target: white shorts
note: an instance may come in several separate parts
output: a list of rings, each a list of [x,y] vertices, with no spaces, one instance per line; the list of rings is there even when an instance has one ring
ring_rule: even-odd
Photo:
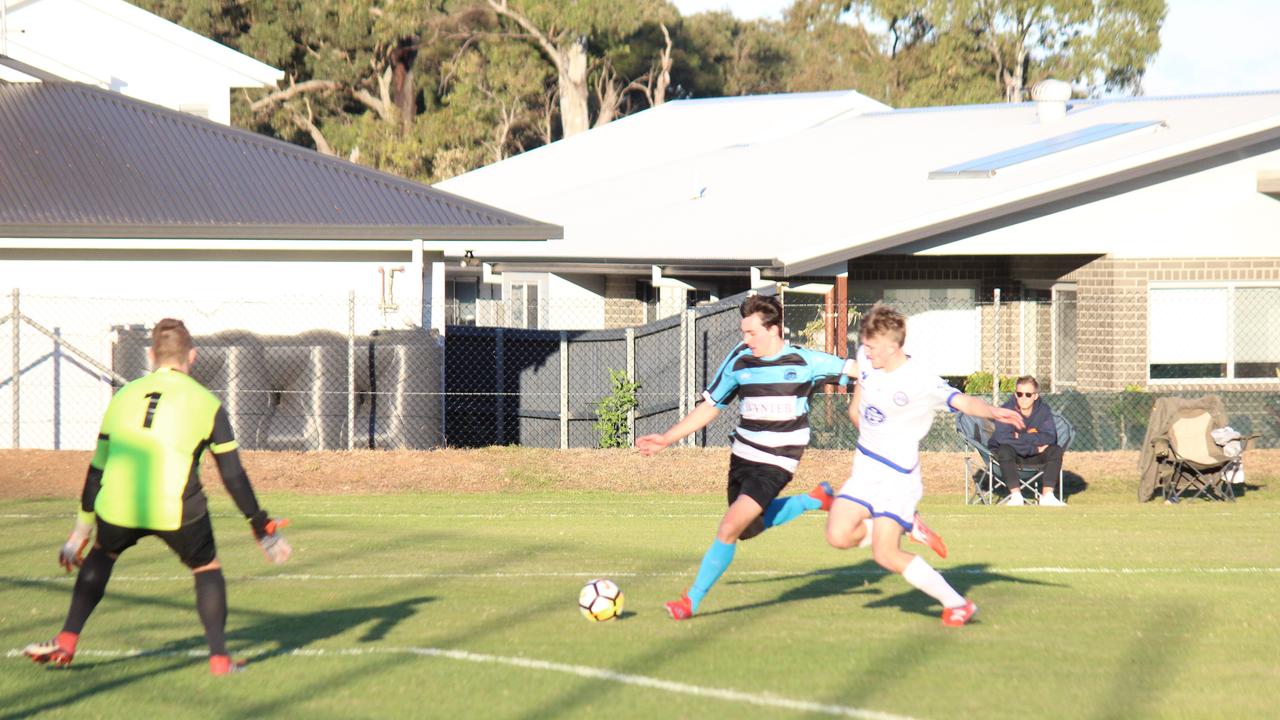
[[[853,467],[849,478],[839,490],[837,497],[847,499],[866,507],[873,517],[887,517],[896,521],[907,531],[912,528],[917,505],[923,494],[923,488],[919,465],[904,473],[899,467],[889,465],[877,458],[868,455],[859,447],[854,456]]]

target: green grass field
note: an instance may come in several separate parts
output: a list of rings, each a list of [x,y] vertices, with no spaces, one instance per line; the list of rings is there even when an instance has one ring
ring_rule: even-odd
[[[63,671],[36,667],[18,653],[27,642],[49,638],[61,627],[73,583],[53,562],[70,524],[71,501],[0,502],[0,719],[41,715],[78,718],[205,717],[475,717],[492,718],[817,717],[1001,718],[1280,717],[1280,496],[1253,492],[1236,504],[1136,505],[1125,496],[1082,498],[1066,510],[963,507],[958,498],[929,498],[922,509],[952,548],[950,560],[929,559],[982,608],[974,624],[957,630],[940,626],[937,605],[897,577],[882,574],[864,551],[835,551],[824,544],[820,512],[742,544],[734,564],[691,622],[672,623],[660,607],[688,584],[723,509],[720,497],[542,493],[510,495],[269,496],[266,505],[293,518],[294,561],[280,569],[265,564],[226,498],[214,498],[215,521],[230,599],[229,640],[233,653],[251,659],[246,672],[226,679],[208,676],[190,577],[158,540],[146,540],[119,561],[105,599],[85,630],[75,664]],[[575,609],[578,586],[593,576],[613,577],[626,593],[626,613],[621,621],[591,625]]]

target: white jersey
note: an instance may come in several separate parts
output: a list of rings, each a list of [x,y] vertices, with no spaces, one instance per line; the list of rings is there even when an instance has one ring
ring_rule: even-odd
[[[928,432],[938,410],[956,411],[950,403],[960,392],[910,358],[902,365],[891,372],[872,367],[863,347],[859,347],[856,355],[859,375],[860,400],[858,409],[860,421],[857,449],[863,454],[901,473],[908,474],[919,464],[919,442]]]

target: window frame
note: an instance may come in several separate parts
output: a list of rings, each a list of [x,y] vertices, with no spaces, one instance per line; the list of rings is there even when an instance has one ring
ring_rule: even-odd
[[[1215,280],[1211,281],[1148,281],[1147,292],[1146,336],[1144,340],[1146,348],[1145,376],[1147,384],[1151,386],[1164,387],[1184,385],[1204,385],[1241,386],[1273,384],[1280,382],[1280,378],[1235,378],[1235,347],[1236,335],[1235,312],[1236,290],[1240,288],[1271,288],[1280,289],[1280,280]],[[1226,364],[1226,377],[1218,378],[1151,378],[1152,359],[1151,355],[1152,307],[1152,291],[1161,289],[1221,289],[1227,291],[1228,296]]]

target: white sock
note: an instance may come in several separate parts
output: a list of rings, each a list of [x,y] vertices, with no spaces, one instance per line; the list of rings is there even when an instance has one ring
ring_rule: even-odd
[[[915,556],[902,573],[904,579],[918,589],[937,600],[947,609],[963,607],[967,601],[949,585],[940,573],[933,568],[920,556]]]
[[[863,537],[859,542],[857,547],[862,548],[870,547],[872,543],[872,529],[873,525],[872,520],[869,518],[863,521],[865,532]]]

